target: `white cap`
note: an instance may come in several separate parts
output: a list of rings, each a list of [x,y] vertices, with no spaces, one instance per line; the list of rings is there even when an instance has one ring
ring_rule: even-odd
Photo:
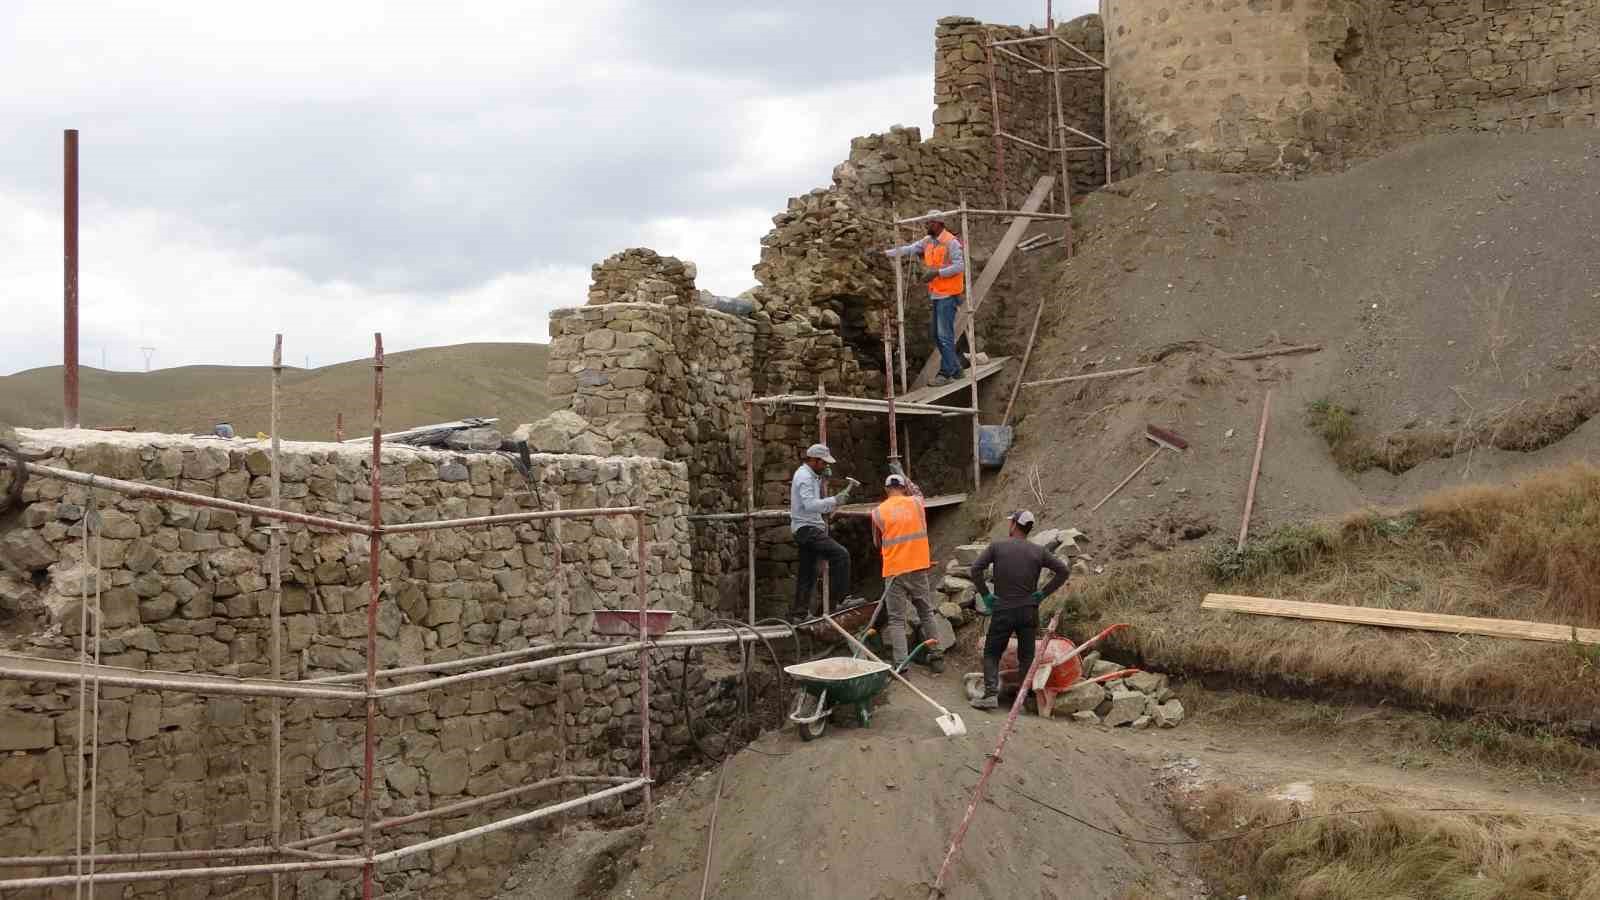
[[[829,448],[824,444],[818,443],[809,447],[805,453],[805,457],[819,459],[830,465],[835,464],[836,460],[831,455]]]
[[[886,477],[885,483],[885,487],[906,487],[906,479],[902,476],[898,474],[891,474]]]
[[[943,221],[944,213],[937,209],[930,209],[924,218],[928,221]]]
[[[1036,522],[1035,516],[1029,510],[1019,510],[1008,514],[1008,520],[1024,528],[1031,528]]]

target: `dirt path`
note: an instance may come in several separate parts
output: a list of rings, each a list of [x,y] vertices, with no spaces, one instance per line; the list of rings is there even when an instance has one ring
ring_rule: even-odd
[[[1004,720],[1004,713],[983,713],[966,707],[954,670],[935,682],[921,675],[919,684],[963,715],[970,733],[962,738],[941,737],[932,710],[902,688],[890,688],[868,728],[834,724],[817,742],[801,743],[792,730],[767,735],[729,763],[720,809],[711,897],[924,899],[978,777],[968,766],[980,767]],[[1114,747],[1120,735],[1027,716],[1014,732],[987,801],[981,806],[951,876],[949,896],[978,898],[1191,897],[1204,893],[1175,852],[1130,845],[1086,830],[1000,786],[1008,784],[1107,827],[1133,828],[1155,837],[1182,838],[1157,791],[1153,762],[1133,759]],[[640,851],[638,869],[596,874],[592,865],[577,864],[616,841],[637,841],[637,830],[623,837],[584,832],[565,842],[570,850],[523,873],[518,890],[548,896],[699,897],[716,771],[711,770],[660,804],[658,822]]]

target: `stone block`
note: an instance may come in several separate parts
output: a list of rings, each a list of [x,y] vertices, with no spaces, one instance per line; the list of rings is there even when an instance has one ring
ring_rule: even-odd
[[[1103,717],[1104,723],[1111,727],[1131,724],[1144,714],[1148,699],[1145,695],[1134,691],[1120,690],[1112,692],[1108,700],[1109,706]]]
[[[1107,692],[1103,685],[1081,681],[1057,696],[1053,708],[1064,713],[1075,713],[1081,711],[1092,711],[1107,699]]]
[[[0,709],[0,751],[46,749],[53,747],[55,743],[55,726],[52,717],[42,712],[33,712],[11,709]]]
[[[1180,701],[1173,699],[1155,706],[1154,715],[1155,723],[1162,728],[1173,728],[1182,722],[1185,716],[1185,710]]]
[[[1168,677],[1164,674],[1145,672],[1140,672],[1133,675],[1128,676],[1123,680],[1128,689],[1149,695],[1155,695],[1168,687]]]
[[[1071,718],[1073,721],[1086,724],[1099,724],[1101,720],[1099,716],[1092,710],[1073,712]]]
[[[954,562],[964,568],[970,568],[989,545],[985,543],[973,543],[958,545],[954,551]]]

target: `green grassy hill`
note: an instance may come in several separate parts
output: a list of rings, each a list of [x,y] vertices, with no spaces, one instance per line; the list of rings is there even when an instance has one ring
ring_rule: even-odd
[[[552,410],[546,392],[547,345],[526,343],[477,343],[391,353],[386,356],[384,431],[391,431],[470,416],[498,416],[506,431],[521,423],[534,421]],[[230,421],[241,436],[267,430],[270,407],[270,368],[257,366],[187,366],[142,373],[108,372],[86,367],[81,370],[81,421],[86,427],[133,426],[138,430],[186,433],[210,431],[215,422]],[[337,414],[343,412],[347,437],[360,436],[371,428],[372,374],[370,360],[358,360],[309,370],[286,367],[282,377],[281,414],[285,439],[331,440]],[[0,422],[26,427],[48,427],[61,425],[61,367],[48,367],[0,377]]]

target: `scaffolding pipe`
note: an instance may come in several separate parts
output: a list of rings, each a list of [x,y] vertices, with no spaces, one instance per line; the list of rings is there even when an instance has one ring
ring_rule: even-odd
[[[1036,74],[1048,74],[1051,70],[1043,65],[1009,49],[1008,47],[999,45],[992,45],[996,51],[1013,58],[1024,65],[1026,71]]]
[[[98,805],[99,717],[101,686],[99,679],[91,674],[90,745],[88,822],[89,846],[92,853],[98,839],[97,822]],[[101,574],[103,567],[102,544],[100,525],[96,524],[94,530],[94,604],[93,621],[94,663],[98,670],[101,660],[101,646],[103,614],[101,600],[102,595]],[[85,518],[99,522],[96,495],[91,489],[89,493]],[[87,895],[90,900],[95,896],[93,880],[88,883]],[[95,873],[96,865],[91,856],[88,869],[90,879]]]
[[[650,782],[648,778],[640,778],[610,788],[537,810],[387,852],[377,856],[374,862],[385,863],[419,853],[428,851],[547,817],[641,788],[648,790]]]
[[[1063,219],[1071,217],[1063,214],[1042,211],[1026,212],[1015,210],[969,208],[964,211],[969,215],[976,216],[1003,217],[1023,217],[1033,219]],[[951,210],[931,213],[920,216],[899,220],[896,224],[912,224],[934,219],[941,219],[947,215],[963,212],[959,207]]]
[[[23,462],[30,474],[59,480],[92,488],[98,488],[138,499],[167,500],[195,506],[205,507],[339,531],[366,534],[371,530],[368,525],[250,504],[67,469],[46,466],[31,462]]]
[[[282,334],[275,334],[272,360],[269,433],[271,446],[270,463],[270,504],[275,510],[281,506],[281,481],[279,419],[280,384],[282,369]],[[269,526],[272,597],[270,651],[271,657],[270,670],[273,681],[282,681],[281,644],[282,570],[281,551],[281,524],[273,521]],[[282,714],[280,698],[270,698],[272,771],[271,776],[271,800],[270,841],[273,848],[281,847],[282,799]],[[273,899],[277,900],[281,891],[281,875],[275,872],[271,879]]]
[[[635,780],[625,777],[603,776],[572,776],[560,775],[536,782],[507,789],[494,793],[383,820],[375,824],[375,830],[382,831],[439,817],[451,816],[549,787],[558,787],[570,784],[623,784]],[[337,842],[360,836],[362,828],[358,826],[295,841],[285,845],[286,850],[300,851],[306,848]]]
[[[777,395],[755,398],[754,402],[765,404],[795,404],[826,403],[830,398],[825,394]],[[936,412],[949,415],[970,414],[975,411],[968,408],[945,406],[927,403],[904,401],[897,401],[897,409],[901,411],[919,411]],[[887,409],[885,402],[876,398],[847,398],[848,402],[871,405],[873,409],[844,410],[846,411],[873,412]]]
[[[77,860],[75,874],[81,877],[83,873],[84,856],[83,835],[83,811],[85,775],[85,757],[84,736],[86,732],[88,672],[89,663],[88,582],[84,578],[80,583],[80,617],[78,670],[79,676],[78,712],[76,733],[75,830],[75,853]],[[89,530],[90,516],[86,515],[82,517],[81,567],[87,570],[89,561]],[[75,888],[75,897],[81,897],[83,886],[80,881]],[[90,851],[92,854],[94,835],[90,834]]]
[[[909,390],[907,362],[905,323],[905,290],[902,257],[892,258],[896,273],[896,316],[895,323],[898,330],[898,349],[900,364],[900,388],[902,395]],[[893,225],[893,241],[898,246],[901,238],[899,225]],[[898,220],[898,209],[893,212],[894,217]]]
[[[1010,206],[1006,180],[1005,149],[1004,142],[1001,138],[1002,125],[997,80],[997,72],[994,60],[992,31],[986,30],[985,58],[991,98],[992,124],[994,151],[996,160],[995,169],[995,188],[1002,207]]]
[[[370,515],[368,583],[369,595],[366,613],[366,715],[364,735],[362,798],[363,829],[361,851],[367,862],[363,865],[362,888],[364,900],[371,900],[374,890],[375,863],[372,836],[375,809],[372,797],[375,772],[377,702],[377,616],[380,599],[381,519],[381,467],[384,353],[381,333],[374,335],[373,418],[370,469]]]
[[[967,331],[969,358],[969,396],[971,408],[975,411],[971,419],[972,437],[973,497],[977,496],[981,482],[980,459],[980,419],[978,413],[978,349],[975,336],[975,314],[968,314]],[[965,198],[963,196],[961,206],[962,238],[968,241],[969,252],[971,247],[968,229],[968,221]],[[970,278],[963,278],[963,292],[967,301],[971,302]]]
[[[756,600],[756,532],[754,500],[754,442],[753,437],[754,421],[753,404],[748,400],[744,403],[745,419],[745,492],[748,624],[754,626],[757,619]]]
[[[636,569],[635,593],[639,619],[639,629],[642,638],[639,642],[641,740],[641,775],[644,780],[643,793],[646,824],[653,818],[653,778],[651,760],[650,636],[645,624],[647,606],[647,579],[646,566],[647,556],[645,518],[642,512],[634,516],[636,540]]]
[[[631,642],[581,652],[566,656],[495,667],[488,669],[437,678],[405,685],[392,686],[374,690],[375,698],[382,699],[431,690],[466,682],[521,673],[588,659],[635,652],[639,649],[639,642]]]
[[[826,446],[828,442],[827,433],[827,416],[826,412],[827,396],[825,384],[819,377],[816,396],[816,402],[818,429],[818,443]],[[825,615],[831,611],[831,603],[829,583],[829,563],[824,559],[818,567],[821,589],[822,611]],[[818,493],[820,498],[828,496],[826,469],[819,476],[820,484]],[[810,609],[804,611],[804,615],[810,615]]]
[[[165,870],[126,872],[105,872],[82,876],[81,880],[93,884],[149,882],[156,881],[242,876],[299,871],[362,868],[366,861],[358,857],[336,859]],[[78,875],[64,875],[0,880],[0,891],[72,886],[80,880]]]
[[[561,518],[551,519],[554,572],[552,581],[555,586],[555,638],[557,643],[565,641],[567,596],[566,574],[563,568],[561,530]],[[561,687],[558,675],[556,699],[558,758],[556,772],[557,776],[566,774],[568,753],[565,691]],[[559,487],[554,490],[555,498],[554,508],[559,512],[561,502]]]
[[[1104,59],[1102,93],[1103,119],[1103,131],[1106,143],[1105,170],[1105,184],[1110,185],[1113,179],[1113,162],[1110,144],[1112,137],[1112,83],[1110,65],[1112,57],[1112,29],[1110,23],[1110,0],[1100,0],[1099,9],[1102,28],[1102,55]]]
[[[88,673],[79,673],[71,663],[0,652],[0,678],[38,682],[76,684],[97,680],[105,686],[133,688],[137,690],[176,691],[205,695],[216,695],[355,700],[364,696],[360,692],[347,689],[302,687],[293,682],[272,683],[266,680],[231,679],[226,676],[147,677],[148,670],[135,670],[109,666],[90,666]],[[6,661],[25,661],[33,666],[8,665]],[[138,673],[121,675],[117,672]]]
[[[65,129],[63,136],[63,423],[63,428],[74,429],[79,427],[79,289],[78,145],[79,133],[77,129]]]
[[[86,862],[92,859],[98,864],[136,864],[220,859],[248,858],[275,855],[278,851],[269,846],[191,850],[84,854],[81,859]],[[56,867],[74,865],[80,860],[80,856],[73,854],[26,857],[0,857],[0,868]]]
[[[406,533],[445,529],[552,519],[634,515],[644,511],[642,506],[592,508],[565,510],[547,510],[398,524],[380,526],[378,530],[385,534]]]

